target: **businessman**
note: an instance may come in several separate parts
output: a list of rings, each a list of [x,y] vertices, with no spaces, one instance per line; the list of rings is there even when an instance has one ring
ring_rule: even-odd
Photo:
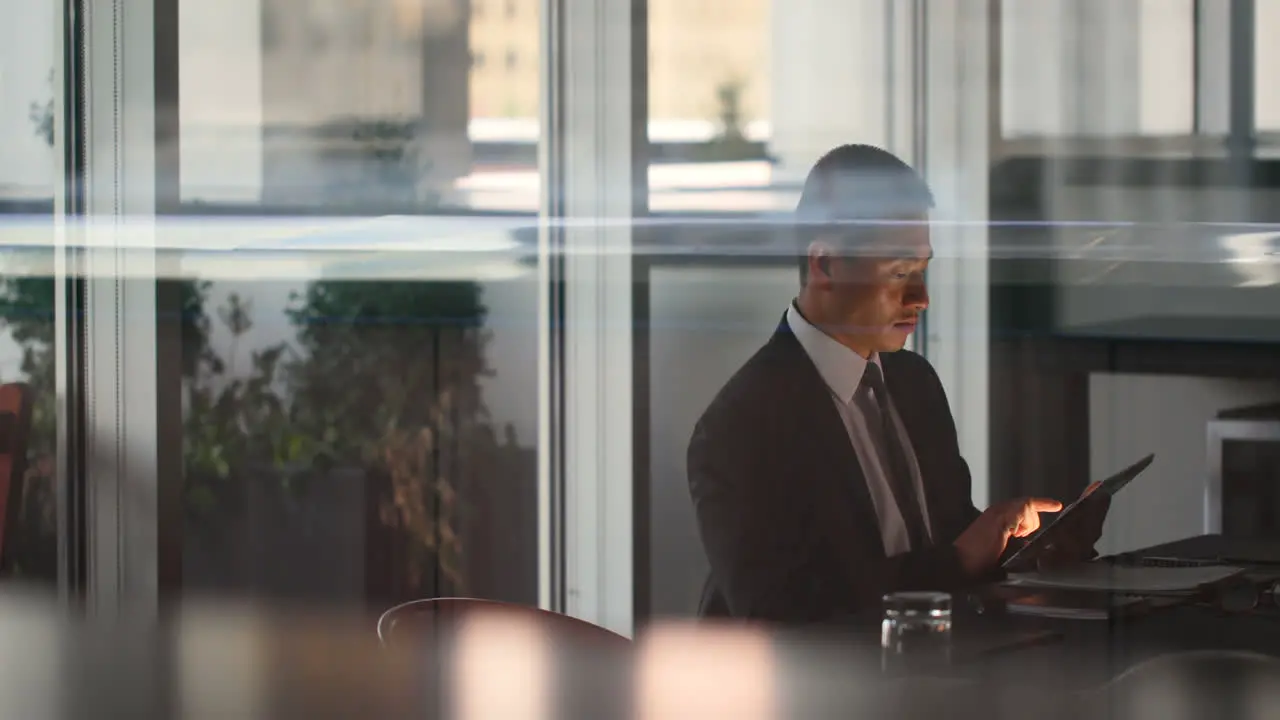
[[[924,274],[932,256],[928,216],[934,202],[927,184],[914,170],[887,151],[864,145],[846,145],[820,158],[807,178],[795,216],[801,287],[770,340],[723,387],[696,425],[687,454],[690,490],[711,570],[699,614],[800,623],[828,621],[878,607],[883,593],[910,590],[952,591],[998,576],[1001,555],[1040,526],[1040,513],[1061,510],[1059,501],[1033,498],[999,503],[981,512],[972,505],[970,472],[959,452],[956,427],[939,377],[923,357],[902,349],[929,303]],[[1067,562],[1090,556],[1101,529],[1105,507],[1068,527],[1042,562]]]

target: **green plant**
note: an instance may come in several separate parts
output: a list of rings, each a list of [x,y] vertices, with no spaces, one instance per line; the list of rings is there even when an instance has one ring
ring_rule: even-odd
[[[435,207],[439,202],[439,193],[423,186],[423,180],[431,169],[430,159],[422,146],[423,124],[418,118],[358,118],[335,121],[316,130],[327,155],[327,160],[349,171],[332,173],[325,195],[326,203],[351,204],[366,208],[371,205],[392,206]]]
[[[457,526],[460,492],[494,455],[493,433],[480,396],[479,379],[490,373],[483,354],[488,337],[481,327],[486,313],[477,284],[465,282],[389,282],[325,281],[311,284],[289,313],[298,330],[299,356],[290,366],[289,375],[297,417],[308,437],[327,437],[333,463],[355,465],[388,478],[391,488],[379,509],[384,523],[402,532],[409,553],[408,580],[411,587],[423,584],[425,569],[437,563],[441,579],[457,592],[466,586],[460,562],[464,550]]]
[[[480,395],[480,379],[489,374],[484,352],[489,337],[482,327],[486,313],[477,284],[464,282],[384,282],[320,281],[296,296],[288,314],[297,331],[296,343],[281,343],[251,352],[247,368],[238,369],[244,336],[254,328],[253,304],[234,293],[213,313],[233,338],[225,358],[210,348],[209,282],[180,283],[182,341],[184,509],[193,530],[226,531],[226,518],[240,507],[253,467],[273,468],[284,492],[305,493],[309,469],[339,466],[361,468],[368,477],[387,477],[390,488],[377,509],[386,525],[396,530],[406,551],[404,595],[413,596],[428,587],[462,593],[467,585],[460,522],[466,512],[465,493],[480,478],[504,477],[519,451],[509,430],[505,445],[498,442]],[[0,324],[23,349],[21,372],[37,393],[26,506],[33,520],[23,521],[22,568],[27,573],[56,577],[56,545],[52,485],[56,430],[53,279],[16,274],[0,279]],[[440,582],[426,583],[433,571]]]
[[[27,470],[23,478],[22,506],[18,510],[19,521],[7,540],[10,546],[6,551],[12,561],[12,571],[20,576],[54,582],[57,576],[56,553],[56,509],[54,493],[56,426],[54,331],[54,284],[51,278],[25,274],[20,271],[0,279],[0,331],[8,330],[11,338],[21,349],[21,358],[15,375],[3,377],[0,381],[22,381],[29,385],[33,393],[32,426],[28,443]],[[35,257],[31,268],[50,259]]]
[[[742,97],[745,89],[745,84],[738,80],[728,80],[718,85],[716,93],[719,108],[718,117],[720,127],[719,140],[727,143],[744,142],[745,138],[743,127]]]
[[[216,313],[233,338],[226,360],[205,349],[200,355],[193,377],[188,381],[183,445],[184,459],[186,512],[189,519],[212,527],[222,521],[222,513],[238,507],[244,501],[245,485],[252,468],[261,465],[273,466],[285,487],[298,485],[299,469],[307,469],[322,451],[322,444],[299,429],[291,411],[282,371],[290,347],[283,342],[251,353],[249,372],[241,378],[236,371],[239,347],[244,335],[253,327],[252,304],[233,292]],[[208,285],[200,286],[202,305]],[[204,335],[207,339],[207,318],[203,318]]]
[[[413,191],[424,170],[423,159],[417,140],[418,122],[403,120],[377,119],[356,124],[352,132],[352,138],[359,146],[363,154],[370,161],[367,171],[373,180],[394,187],[402,187],[407,191]]]
[[[729,79],[719,84],[716,89],[716,121],[718,126],[716,135],[703,145],[698,154],[701,160],[712,162],[721,162],[756,158],[760,156],[760,149],[745,137],[745,114],[742,107],[742,100],[746,85],[741,80]]]
[[[52,250],[41,250],[30,255],[31,263],[15,262],[18,271],[0,278],[0,330],[7,330],[22,352],[18,376],[1,379],[25,381],[33,391],[33,413],[20,523],[15,532],[14,555],[23,574],[51,579],[56,577],[56,532],[54,479],[56,471],[57,402],[55,336],[55,283],[53,278],[38,274],[38,268],[52,265]],[[208,349],[208,321],[203,309],[205,285],[186,281],[179,287],[182,311],[183,376],[191,379],[198,367],[218,363]]]
[[[51,148],[54,144],[55,125],[54,120],[54,101],[52,97],[42,102],[32,102],[29,107],[29,117],[35,128],[36,134]],[[54,80],[54,71],[50,69],[47,80],[51,87]]]

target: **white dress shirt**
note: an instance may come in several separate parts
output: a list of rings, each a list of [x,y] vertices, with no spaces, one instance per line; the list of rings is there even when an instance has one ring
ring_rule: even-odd
[[[875,363],[883,369],[877,354],[866,360],[852,350],[842,345],[806,320],[793,304],[788,310],[786,316],[789,327],[815,366],[831,392],[832,399],[843,421],[863,472],[879,523],[881,536],[888,557],[902,554],[912,550],[906,525],[893,494],[888,475],[890,463],[886,455],[879,406],[870,389],[860,385],[868,361]],[[903,443],[912,485],[919,500],[927,531],[931,533],[928,510],[923,491],[918,461],[900,417],[890,398],[889,403],[893,422]]]

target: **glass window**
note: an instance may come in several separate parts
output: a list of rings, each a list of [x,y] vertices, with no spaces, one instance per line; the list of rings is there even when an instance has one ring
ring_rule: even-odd
[[[220,593],[382,607],[418,597],[464,595],[537,604],[537,256],[535,215],[539,188],[536,62],[520,64],[518,82],[480,61],[488,48],[514,45],[525,58],[537,53],[537,26],[509,27],[492,13],[469,13],[465,2],[307,2],[293,0],[217,3],[182,0],[180,11],[180,204],[163,219],[167,238],[177,253],[167,317],[180,318],[181,362],[160,382],[182,402],[182,586],[185,593]]]
[[[1255,112],[1260,145],[1265,148],[1274,148],[1280,139],[1277,135],[1280,131],[1280,76],[1276,69],[1280,64],[1280,50],[1273,41],[1276,29],[1280,27],[1280,0],[1254,0],[1255,23],[1254,62]]]
[[[1033,143],[1059,137],[1100,138],[1153,137],[1189,134],[1193,128],[1195,93],[1195,3],[1191,0],[1139,0],[1112,4],[1095,0],[1004,0],[1001,6],[1000,48],[1001,137]]]
[[[1203,531],[1206,422],[1224,409],[1277,398],[1270,372],[1247,370],[1224,360],[1239,353],[1271,358],[1280,339],[1280,276],[1276,259],[1277,188],[1266,133],[1273,93],[1265,28],[1275,27],[1276,2],[1256,2],[1256,111],[1262,151],[1232,154],[1228,136],[1233,72],[1240,72],[1230,31],[1232,8],[1246,4],[1156,0],[1134,2],[1005,0],[1002,7],[1001,142],[993,151],[990,179],[991,229],[992,494],[1072,493],[1091,478],[1104,477],[1149,452],[1156,452],[1161,476],[1137,482],[1112,506],[1101,552],[1132,550]]]
[[[1250,268],[1251,258],[1266,258],[1271,242],[1265,232],[1203,227],[1204,223],[1275,222],[1270,187],[1266,187],[1266,158],[1247,159],[1243,175],[1229,163],[1223,134],[1197,135],[1189,122],[1195,78],[1194,50],[1195,10],[1192,2],[1054,3],[1007,0],[1004,5],[1003,141],[992,167],[992,216],[996,219],[1055,223],[1053,230],[1012,229],[1003,239],[1024,251],[1049,250],[1056,256],[1093,251],[1100,259],[1053,263],[1052,311],[1041,320],[1062,332],[1216,339],[1261,333],[1280,339],[1268,326],[1277,299],[1268,268]],[[1111,255],[1159,256],[1163,262],[1119,263]],[[1224,43],[1227,39],[1206,31],[1199,40],[1204,45]],[[1201,27],[1226,31],[1225,19],[1213,26],[1202,14]],[[1128,58],[1127,62],[1104,61],[1105,73],[1093,65],[1109,57]],[[1200,89],[1207,94],[1221,90],[1214,84]],[[1265,19],[1264,3],[1258,4],[1258,21]]]
[[[55,3],[8,3],[3,10],[5,21],[0,27],[0,384],[23,383],[30,387],[34,404],[24,475],[10,479],[14,486],[0,488],[14,504],[0,521],[3,531],[4,575],[44,583],[57,583],[57,545],[54,489],[57,418],[55,396],[55,366],[57,346],[54,329],[53,230],[52,218],[57,166],[53,141],[60,124],[54,113]]]
[[[684,459],[694,423],[729,377],[765,342],[797,290],[798,274],[786,233],[776,233],[775,218],[794,209],[806,172],[823,153],[838,145],[855,141],[893,147],[905,141],[893,117],[896,51],[889,37],[894,3],[815,0],[708,0],[704,2],[649,1],[650,212],[663,218],[650,238],[661,250],[637,263],[637,282],[648,282],[647,324],[649,443],[649,604],[654,617],[694,613],[707,569],[690,502]]]
[[[786,202],[767,189],[775,170],[766,153],[774,104],[771,58],[775,48],[769,20],[770,0],[717,1],[705,7],[673,0],[651,0],[649,7],[649,140],[652,146],[649,207],[654,212],[757,212],[771,210]]]
[[[937,290],[922,339],[932,363],[986,364],[990,387],[948,387],[962,442],[990,448],[974,483],[988,483],[990,500],[1037,494],[1072,499],[1088,482],[1134,462],[1133,447],[1156,452],[1162,468],[1183,468],[1164,489],[1145,486],[1172,510],[1158,517],[1201,518],[1205,421],[1246,395],[1262,402],[1276,400],[1275,372],[1258,367],[1244,380],[1210,357],[1272,358],[1280,345],[1280,239],[1267,120],[1273,92],[1266,35],[1280,2],[1256,3],[1256,104],[1262,152],[1233,158],[1221,132],[1203,130],[1204,100],[1222,89],[1199,78],[1209,47],[1202,11],[1218,4],[1179,0],[1022,0],[928,5],[922,13],[883,0],[720,1],[703,4],[649,1],[650,211],[664,220],[645,236],[663,251],[641,258],[637,278],[648,282],[646,312],[650,494],[650,603],[654,615],[692,613],[705,570],[686,483],[684,455],[694,423],[718,388],[768,336],[798,284],[786,237],[770,229],[794,209],[805,175],[819,155],[845,142],[879,145],[924,168],[936,192],[983,198],[978,207],[940,207],[936,217],[930,287]],[[1117,504],[1102,551],[1125,550],[1200,531],[1184,521],[1160,527],[1139,510],[1148,505],[1136,483],[1129,498]],[[942,244],[943,228],[953,218],[990,220],[976,262],[964,262],[968,248]],[[971,137],[987,129],[986,151],[938,147],[961,136],[957,124]],[[968,393],[989,399],[973,413],[955,399]],[[986,46],[984,62],[975,61],[972,48]],[[953,192],[985,183],[985,193]],[[1200,360],[1178,359],[1191,346]],[[953,317],[946,329],[929,318]],[[964,21],[939,27],[940,16]]]

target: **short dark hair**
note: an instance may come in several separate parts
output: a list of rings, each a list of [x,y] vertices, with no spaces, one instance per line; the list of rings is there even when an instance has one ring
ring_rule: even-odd
[[[934,198],[926,182],[913,168],[888,151],[866,144],[847,144],[831,150],[818,160],[808,174],[795,214],[795,234],[802,285],[808,279],[808,247],[816,237],[840,231],[847,236],[856,235],[860,223],[898,219],[908,215],[925,213],[934,207]]]

